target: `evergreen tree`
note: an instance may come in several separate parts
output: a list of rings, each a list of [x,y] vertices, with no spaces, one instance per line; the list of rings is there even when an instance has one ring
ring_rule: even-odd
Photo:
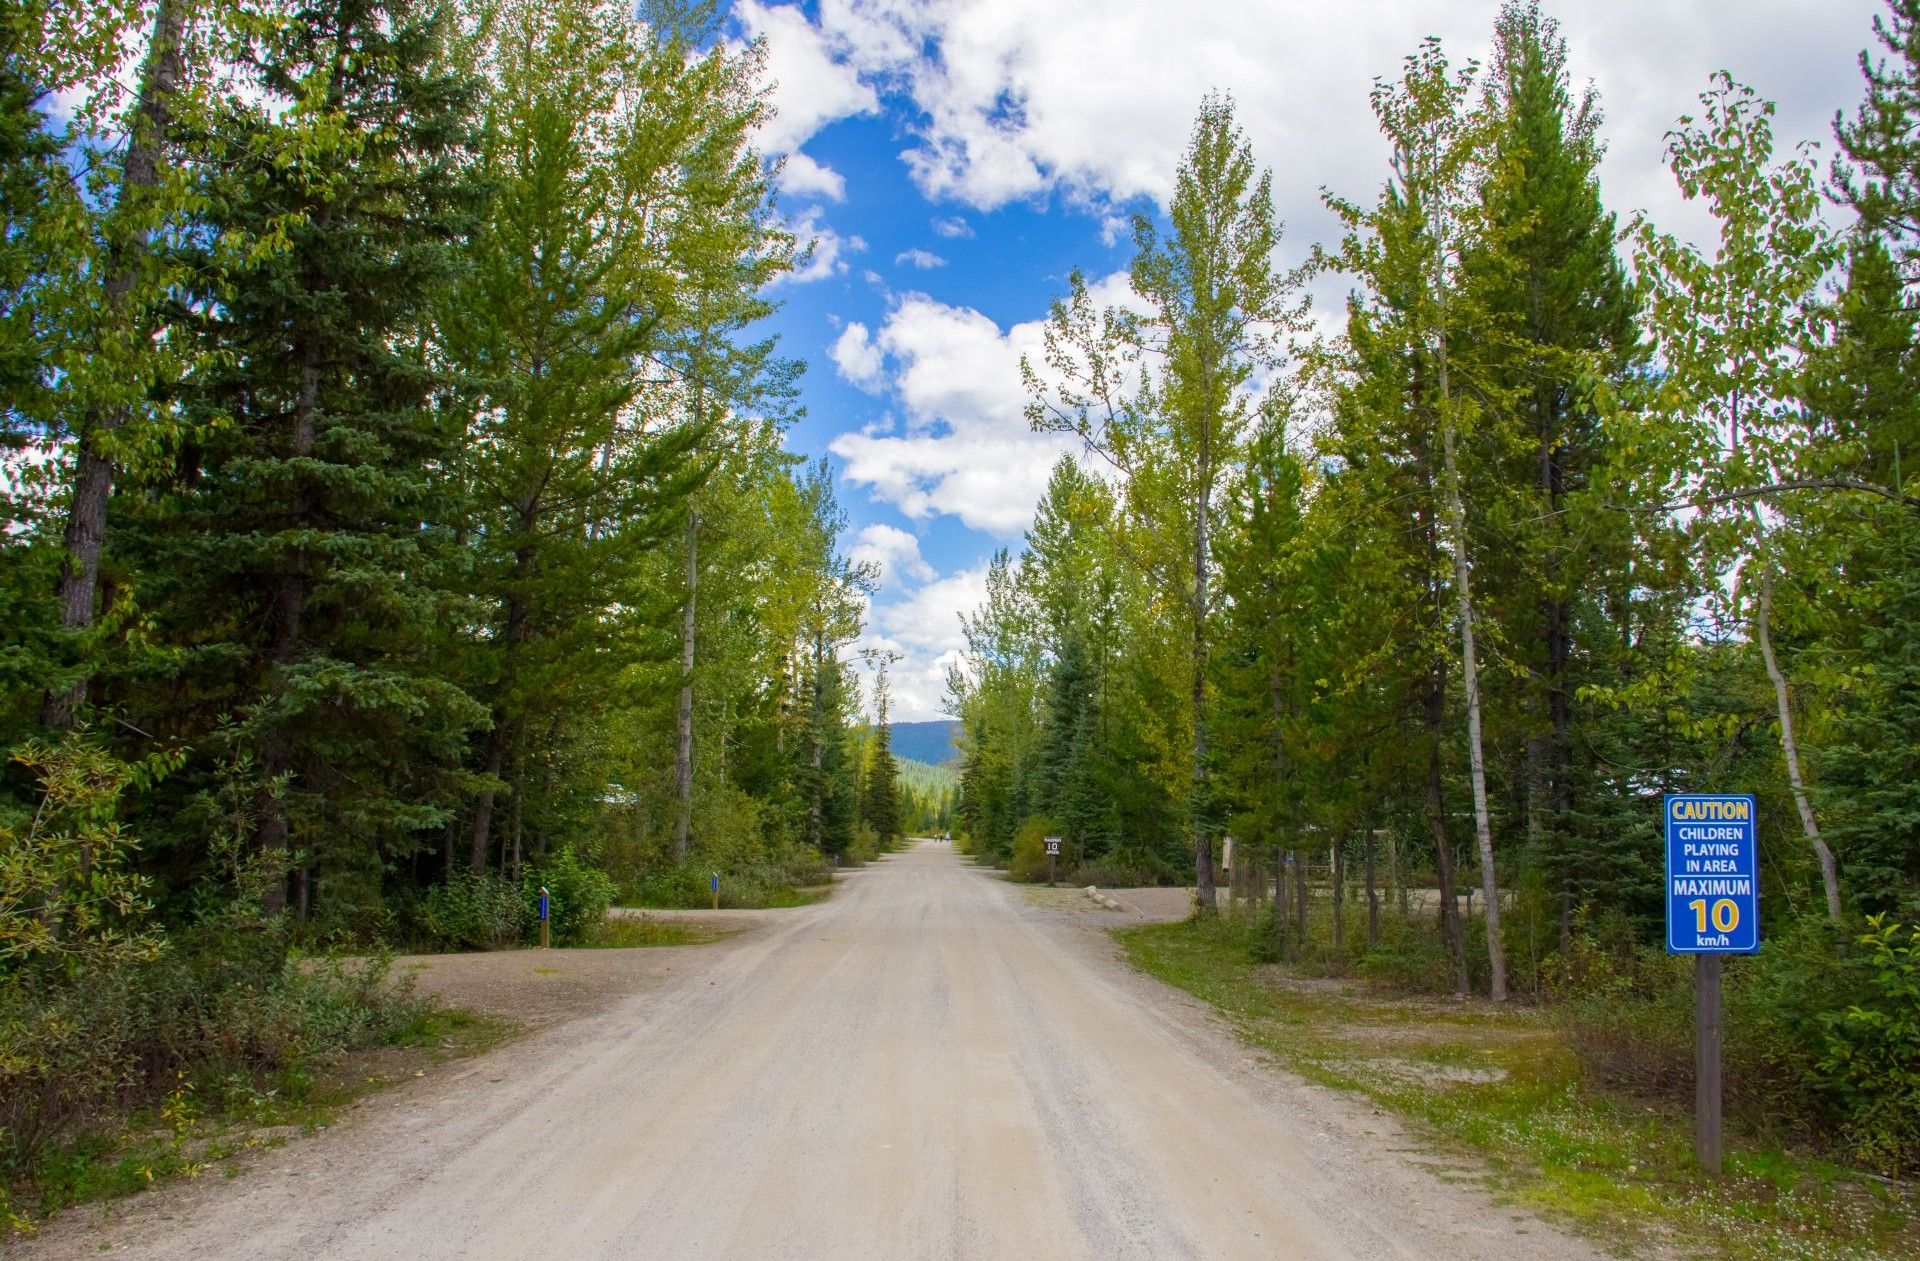
[[[1535,2],[1514,0],[1499,17],[1489,85],[1490,149],[1481,188],[1483,230],[1464,260],[1462,283],[1487,318],[1480,344],[1462,347],[1488,396],[1506,400],[1514,423],[1487,436],[1502,449],[1482,452],[1492,482],[1479,487],[1478,555],[1517,561],[1511,567],[1488,563],[1483,587],[1503,634],[1503,653],[1526,672],[1514,717],[1525,771],[1521,804],[1531,848],[1547,865],[1560,905],[1563,940],[1575,907],[1615,874],[1593,847],[1607,845],[1610,833],[1576,835],[1582,769],[1575,767],[1575,699],[1617,640],[1594,598],[1631,559],[1632,518],[1603,501],[1611,487],[1595,480],[1611,459],[1606,431],[1591,398],[1595,380],[1621,380],[1633,360],[1638,334],[1623,267],[1615,251],[1616,221],[1601,205],[1597,177],[1599,108],[1591,88],[1577,100],[1569,88],[1565,42]]]
[[[1908,285],[1920,284],[1920,0],[1887,0],[1887,13],[1874,17],[1873,30],[1881,56],[1870,49],[1861,51],[1858,61],[1868,89],[1852,120],[1837,112],[1833,126],[1839,150],[1831,169],[1834,196],[1857,212],[1866,231],[1887,241]]]
[[[423,832],[443,824],[464,783],[458,767],[467,733],[483,716],[426,656],[433,626],[449,612],[448,479],[463,433],[445,377],[424,345],[431,302],[451,283],[476,200],[464,170],[477,87],[470,75],[446,68],[447,11],[373,0],[334,0],[262,29],[245,50],[257,103],[235,97],[216,123],[219,145],[244,159],[212,173],[206,186],[208,236],[284,237],[286,245],[259,258],[224,299],[207,304],[201,326],[208,367],[191,380],[186,404],[207,423],[204,440],[185,450],[175,475],[129,518],[128,559],[156,577],[147,594],[174,658],[167,678],[136,689],[132,702],[149,730],[196,740],[224,713],[240,719],[236,740],[263,780],[254,806],[260,847],[278,864],[378,881],[384,865],[408,857]],[[268,910],[285,897],[276,883]]]
[[[881,657],[876,665],[874,688],[875,717],[871,732],[871,745],[866,762],[861,814],[864,824],[872,830],[882,845],[890,844],[901,838],[903,815],[898,786],[898,767],[891,751],[890,699],[886,676],[887,658]]]

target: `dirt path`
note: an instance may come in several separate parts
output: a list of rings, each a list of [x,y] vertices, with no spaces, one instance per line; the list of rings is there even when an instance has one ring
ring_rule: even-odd
[[[1585,1258],[1596,1254],[1432,1167],[1385,1116],[1262,1068],[1195,1003],[1125,968],[1089,913],[1064,896],[1038,899],[964,866],[945,845],[925,844],[848,880],[836,898],[715,946],[657,953],[658,978],[608,1006],[375,1101],[342,1126],[279,1151],[234,1184],[179,1186],[99,1217],[71,1215],[19,1250],[21,1257],[84,1256],[111,1249],[156,1258],[874,1258]]]

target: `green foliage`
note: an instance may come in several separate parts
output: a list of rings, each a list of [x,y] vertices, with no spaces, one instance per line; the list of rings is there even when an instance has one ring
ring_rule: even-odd
[[[525,883],[529,922],[537,921],[539,892],[543,886],[549,892],[549,925],[552,941],[557,945],[574,945],[582,943],[598,929],[614,899],[616,890],[613,879],[602,871],[583,862],[570,846],[558,851],[530,870]]]
[[[1050,835],[1059,835],[1059,821],[1044,817],[1036,817],[1028,820],[1016,831],[1010,851],[1008,873],[1010,879],[1025,882],[1037,882],[1046,880],[1049,867],[1048,857],[1045,851],[1045,838]]]
[[[1863,1163],[1899,1177],[1920,1168],[1920,930],[1874,917],[1859,944],[1870,953],[1871,982],[1866,999],[1825,1017],[1826,1033],[1818,1067],[1828,1089],[1837,1097],[1843,1114],[1843,1135],[1852,1155]]]
[[[129,788],[149,786],[181,763],[178,754],[157,754],[138,764],[123,763],[86,732],[75,732],[53,745],[34,740],[15,753],[12,760],[33,774],[41,794],[30,818],[17,823],[0,822],[0,984],[24,975],[47,972],[77,973],[153,956],[162,942],[140,918],[147,909],[148,880],[130,866],[138,843],[124,831],[116,816]]]
[[[817,857],[800,850],[783,861],[764,861],[721,869],[720,904],[723,908],[760,908],[803,903],[798,891],[830,883],[833,869]],[[616,899],[621,906],[696,909],[711,906],[710,878],[714,869],[694,864],[659,867],[619,894]]]
[[[455,949],[499,949],[525,941],[533,920],[525,890],[503,874],[456,869],[444,883],[432,887],[421,902],[420,923],[430,940]]]

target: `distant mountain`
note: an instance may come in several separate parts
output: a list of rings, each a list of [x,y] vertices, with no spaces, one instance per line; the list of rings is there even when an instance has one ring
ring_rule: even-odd
[[[891,731],[891,748],[895,758],[904,758],[937,766],[945,765],[956,760],[959,754],[953,740],[959,725],[949,720],[893,724]]]

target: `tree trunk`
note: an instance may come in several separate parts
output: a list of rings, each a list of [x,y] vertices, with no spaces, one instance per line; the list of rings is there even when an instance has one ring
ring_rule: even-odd
[[[1208,774],[1207,769],[1206,704],[1208,576],[1207,572],[1209,503],[1205,485],[1207,470],[1201,469],[1202,488],[1197,506],[1193,571],[1192,675],[1191,694],[1193,729],[1190,808],[1196,869],[1196,898],[1201,915],[1215,912],[1217,905],[1212,849],[1204,824]]]
[[[1344,898],[1345,892],[1344,873],[1344,846],[1337,843],[1331,849],[1331,867],[1333,915],[1333,958],[1336,971],[1344,971]]]
[[[1454,858],[1445,820],[1444,797],[1438,732],[1430,727],[1427,787],[1427,808],[1436,851],[1436,876],[1441,934],[1456,973],[1456,992],[1463,997],[1470,993],[1470,978],[1465,955],[1464,938],[1456,892]]]
[[[1295,853],[1293,865],[1294,877],[1294,910],[1296,925],[1296,954],[1304,951],[1308,927],[1308,890],[1305,852]]]
[[[1770,624],[1773,590],[1773,576],[1770,562],[1756,557],[1761,566],[1761,592],[1755,616],[1755,634],[1775,693],[1781,744],[1787,767],[1790,787],[1804,835],[1814,850],[1820,867],[1828,914],[1836,921],[1844,917],[1835,857],[1820,833],[1803,780],[1798,747],[1793,725],[1788,682],[1779,664],[1771,642]]]
[[[285,570],[277,579],[273,610],[274,635],[270,650],[271,674],[277,684],[285,686],[285,672],[300,654],[309,577],[304,549],[296,548],[286,557]],[[264,909],[272,915],[286,908],[286,873],[291,863],[289,826],[277,789],[261,793],[260,844],[273,866],[274,878],[264,899]],[[311,457],[315,440],[320,360],[318,343],[310,340],[302,350],[300,387],[292,420],[288,454],[298,462]],[[291,742],[285,732],[275,727],[262,742],[261,768],[269,782],[287,783],[294,771]],[[310,495],[303,477],[294,475],[287,520],[290,529],[298,531],[306,525],[311,508]]]
[[[487,871],[492,817],[495,805],[496,791],[491,782],[481,792],[476,805],[470,838],[469,867],[476,875]],[[498,780],[504,768],[508,741],[504,717],[496,712],[494,726],[489,733],[484,772],[490,781]]]
[[[681,675],[678,703],[675,766],[677,809],[674,850],[676,861],[684,863],[689,855],[693,788],[693,672],[696,642],[696,605],[698,581],[698,513],[689,509],[686,526],[685,600],[682,619]]]
[[[1365,888],[1368,911],[1368,946],[1370,950],[1378,946],[1380,934],[1380,905],[1376,877],[1376,856],[1377,836],[1371,830],[1366,833],[1365,846]]]
[[[1491,975],[1490,997],[1498,1003],[1508,999],[1505,957],[1501,934],[1497,879],[1487,797],[1480,689],[1464,508],[1450,405],[1445,335],[1442,331],[1438,367],[1447,503],[1457,614],[1460,623],[1463,675],[1466,697],[1470,776],[1476,834],[1486,901],[1484,914]]]
[[[824,785],[821,779],[824,755],[824,681],[823,676],[825,653],[823,638],[816,633],[814,648],[814,663],[812,687],[811,720],[809,724],[810,762],[812,773],[811,799],[809,805],[809,829],[811,844],[824,851],[823,810]]]
[[[192,0],[159,0],[137,99],[131,117],[118,201],[108,224],[108,255],[101,295],[108,337],[132,344],[141,339],[126,308],[149,245],[148,229],[138,224],[138,215],[127,215],[135,230],[123,237],[114,221],[161,184],[160,160],[172,119],[173,102],[184,74],[183,42]],[[102,448],[101,438],[123,427],[132,417],[131,407],[117,405],[90,409],[77,436],[77,468],[63,536],[65,555],[55,586],[63,629],[77,634],[92,627],[113,475],[112,459]],[[42,722],[56,733],[70,729],[86,696],[91,673],[85,667],[71,683],[48,692],[42,701]]]
[[[1277,940],[1283,959],[1291,956],[1288,939],[1289,907],[1287,881],[1288,851],[1276,849],[1275,878],[1273,896],[1274,923]]]

